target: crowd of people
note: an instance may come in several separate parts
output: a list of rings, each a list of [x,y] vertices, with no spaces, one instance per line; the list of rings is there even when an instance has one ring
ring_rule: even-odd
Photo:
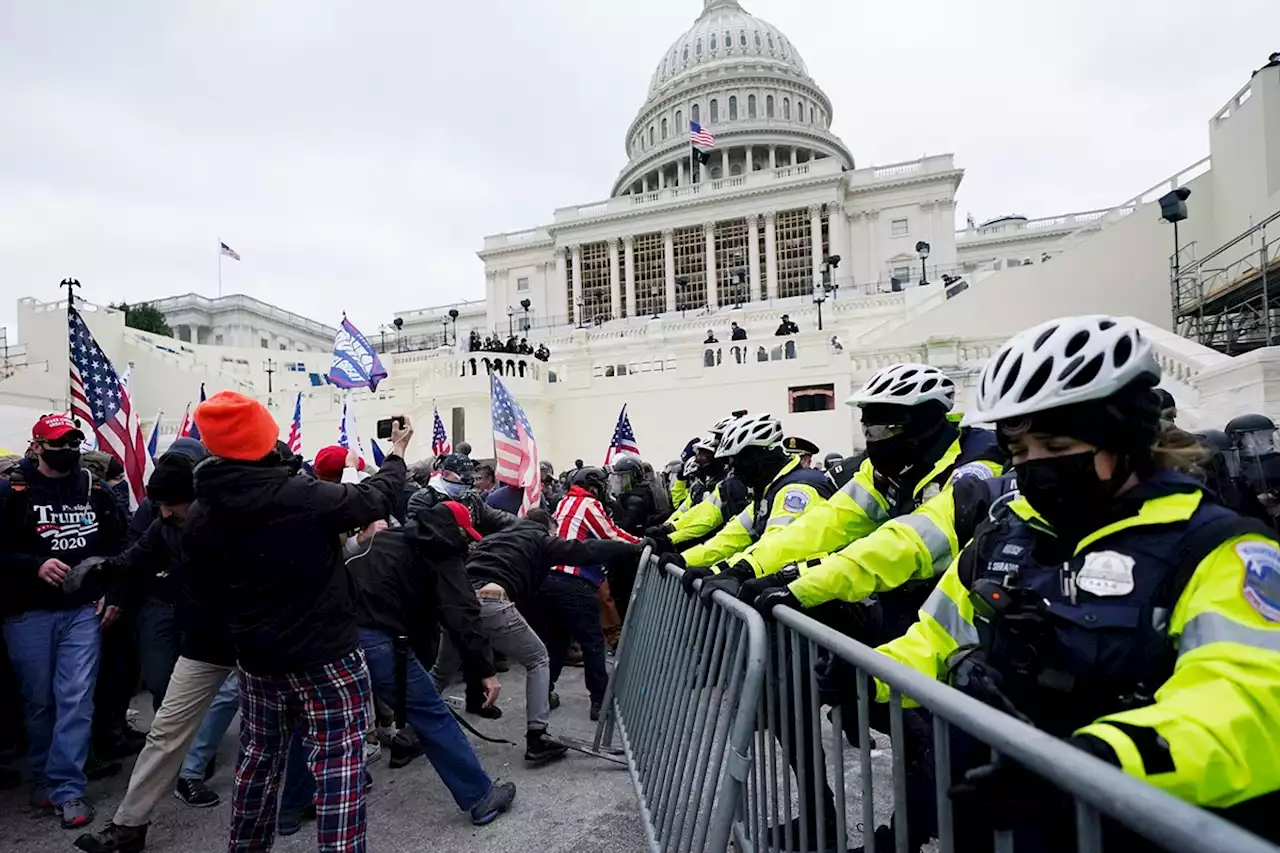
[[[593,721],[602,713],[609,667],[645,545],[678,571],[689,595],[734,595],[769,617],[788,606],[1136,777],[1275,840],[1280,764],[1274,720],[1280,709],[1280,448],[1274,423],[1259,414],[1234,418],[1222,432],[1183,433],[1149,344],[1127,320],[1093,316],[1052,321],[1013,337],[981,373],[970,412],[956,413],[956,381],[938,368],[904,362],[876,372],[847,402],[858,409],[865,451],[827,454],[768,414],[736,411],[693,439],[662,471],[628,453],[599,468],[578,460],[559,476],[543,463],[543,505],[521,515],[522,490],[496,482],[492,464],[472,459],[469,448],[406,466],[413,424],[397,420],[390,454],[375,473],[343,447],[324,448],[309,463],[288,452],[268,411],[252,399],[224,391],[195,410],[202,441],[180,440],[158,460],[143,503],[131,513],[116,468],[81,452],[82,429],[63,414],[39,419],[25,457],[0,463],[0,558],[8,575],[0,706],[24,738],[33,807],[56,814],[68,830],[93,823],[85,778],[120,772],[120,759],[141,749],[123,801],[108,823],[75,841],[87,853],[142,851],[155,805],[170,791],[190,806],[218,805],[207,783],[217,746],[239,709],[241,752],[233,788],[229,850],[263,849],[314,814],[320,850],[364,850],[370,751],[386,749],[395,768],[424,755],[474,824],[490,823],[511,806],[516,790],[484,769],[440,692],[462,681],[467,714],[496,718],[502,667],[517,664],[525,674],[525,760],[537,767],[567,752],[551,729],[563,667],[581,661]],[[1074,844],[1074,813],[1049,784],[955,729],[950,741],[956,850],[989,845],[992,828],[1012,830],[1020,849],[1056,851]],[[922,709],[905,710],[907,846],[919,851],[937,835],[932,722]],[[858,746],[857,677],[839,657],[781,649],[817,675],[819,703],[845,706],[844,735]],[[795,767],[801,810],[778,831],[834,836],[834,795],[826,781]],[[820,756],[824,748],[811,695],[783,678],[779,706],[796,709],[787,756]],[[138,684],[148,690],[156,715],[145,738],[127,726],[125,712]],[[876,682],[871,726],[888,732],[890,686]],[[1123,850],[1146,850],[1138,837],[1107,821],[1103,833]],[[877,850],[894,844],[895,823],[873,829]],[[22,784],[17,769],[5,767],[0,784]]]
[[[157,804],[172,794],[190,807],[217,807],[221,798],[208,784],[218,747],[239,710],[241,748],[233,784],[229,850],[268,849],[274,836],[296,833],[314,815],[320,850],[365,850],[367,761],[386,750],[393,768],[425,756],[472,823],[486,825],[508,809],[517,791],[485,770],[441,694],[458,679],[464,683],[466,713],[499,717],[500,671],[519,664],[526,682],[526,762],[535,767],[564,756],[568,747],[550,732],[561,670],[569,662],[584,664],[592,720],[598,719],[607,683],[606,655],[616,643],[622,617],[610,592],[610,578],[628,596],[646,528],[671,510],[652,467],[624,458],[608,471],[579,464],[559,477],[544,463],[544,507],[519,515],[521,490],[494,482],[492,465],[472,460],[466,443],[456,452],[406,465],[413,429],[407,418],[396,420],[391,451],[376,472],[343,447],[326,447],[308,462],[287,451],[271,414],[252,398],[224,391],[196,408],[201,440],[179,439],[157,460],[142,503],[131,510],[119,468],[82,449],[86,436],[75,419],[55,413],[38,419],[26,454],[0,461],[0,556],[10,583],[5,605],[0,691],[8,762],[0,765],[0,787],[29,783],[31,808],[57,817],[65,829],[90,829],[97,815],[86,794],[87,780],[122,774],[122,760],[138,753],[124,798],[109,821],[75,839],[76,848],[93,853],[141,851]],[[155,715],[145,736],[128,723],[128,706],[140,687],[148,692]]]
[[[491,352],[532,356],[538,360],[546,362],[550,357],[550,351],[545,344],[539,344],[536,349],[523,337],[518,338],[514,335],[510,335],[505,341],[498,335],[492,335],[482,338],[479,331],[473,330],[469,336],[468,352]]]
[[[1131,321],[1090,315],[1051,321],[1017,335],[1003,346],[982,372],[970,412],[958,414],[955,380],[933,366],[900,363],[875,373],[847,402],[859,409],[865,450],[851,458],[825,460],[825,476],[804,467],[775,417],[737,412],[686,446],[673,492],[679,506],[664,524],[647,530],[691,596],[734,595],[768,617],[787,606],[1128,773],[1272,840],[1280,840],[1280,757],[1275,720],[1280,707],[1280,464],[1275,425],[1260,414],[1235,418],[1223,432],[1183,433],[1151,347]],[[1011,831],[1019,851],[1075,850],[1075,816],[1069,798],[1046,781],[953,727],[949,740],[954,849],[990,849],[993,830]],[[909,706],[902,721],[908,848],[917,852],[938,835],[933,725],[929,713]],[[815,673],[820,704],[843,707],[844,736],[858,747],[859,691],[853,669],[838,657],[785,645],[768,652]],[[834,792],[802,764],[794,770],[801,812],[767,828],[771,838],[836,837]],[[780,708],[797,708],[793,725],[771,735],[789,742],[790,761],[824,752],[810,694],[784,678],[774,685]],[[1134,832],[1104,819],[1107,849],[1156,850]],[[871,726],[888,733],[890,685],[876,681]],[[894,849],[899,813],[890,825],[874,828],[875,849]]]

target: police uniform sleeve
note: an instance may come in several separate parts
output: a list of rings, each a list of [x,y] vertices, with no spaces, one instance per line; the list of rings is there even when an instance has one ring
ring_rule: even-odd
[[[684,554],[689,565],[709,565],[722,560],[733,563],[743,551],[757,541],[763,541],[768,537],[779,535],[806,514],[825,503],[823,496],[815,486],[804,483],[793,483],[780,489],[774,497],[765,527],[758,540],[750,532],[754,524],[754,511],[749,505],[731,521],[709,542],[689,550]]]
[[[685,480],[677,478],[671,486],[670,495],[672,505],[678,508],[681,507],[688,494],[688,486]]]
[[[750,528],[753,522],[753,508],[749,506],[737,515],[731,518],[709,541],[691,548],[683,553],[687,566],[708,566],[736,555],[752,543]]]
[[[904,635],[877,648],[879,652],[934,679],[940,679],[945,675],[947,658],[961,646],[978,644],[979,634],[973,623],[973,609],[969,599],[969,592],[962,580],[958,568],[962,562],[956,561],[946,572],[919,612],[917,621]],[[890,687],[877,679],[876,686],[876,701],[888,702]],[[904,697],[904,705],[914,704]]]
[[[887,502],[873,486],[869,463],[865,465],[827,500],[814,507],[776,536],[764,537],[739,558],[750,564],[757,577],[773,574],[787,565],[797,563],[814,556],[832,553],[869,534],[889,520]]]
[[[702,538],[717,530],[724,524],[718,490],[707,495],[702,502],[691,508],[675,522],[675,531],[669,536],[673,544],[679,544]]]
[[[1114,751],[1122,769],[1180,798],[1201,806],[1227,807],[1280,788],[1280,741],[1276,728],[1280,715],[1280,548],[1259,534],[1233,538],[1216,549],[1201,562],[1174,608],[1168,632],[1178,639],[1179,653],[1172,676],[1156,691],[1154,704],[1106,716],[1076,733],[1101,739]]]
[[[956,491],[948,488],[909,515],[894,519],[836,553],[824,557],[818,564],[803,571],[800,577],[789,584],[790,591],[803,606],[810,607],[836,600],[854,603],[863,601],[872,594],[895,589],[911,580],[933,577],[949,568],[964,541],[958,541],[956,518]]]

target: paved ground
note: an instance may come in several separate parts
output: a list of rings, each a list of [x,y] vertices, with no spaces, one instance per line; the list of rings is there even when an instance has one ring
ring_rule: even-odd
[[[468,719],[486,734],[518,742],[520,748],[472,740],[482,763],[492,775],[515,781],[519,790],[512,812],[485,828],[472,827],[423,757],[404,768],[392,771],[385,758],[371,766],[375,782],[369,806],[369,849],[378,853],[434,851],[490,851],[508,853],[607,853],[642,850],[643,838],[633,789],[626,769],[572,751],[563,761],[536,769],[527,768],[523,760],[524,707],[523,671],[516,667],[502,677],[504,691],[499,703],[505,713],[500,721]],[[165,801],[152,823],[148,851],[223,851],[230,814],[229,797],[238,726],[234,724],[219,754],[219,770],[210,783],[224,798],[223,804],[212,809],[194,810],[173,799]],[[75,833],[62,830],[55,818],[34,815],[26,807],[26,790],[0,794],[0,850],[33,853],[72,851]],[[558,689],[564,703],[552,716],[552,731],[587,739],[593,734],[581,669],[568,669]],[[99,826],[111,816],[125,789],[131,761],[119,777],[91,784],[89,793],[99,810]],[[315,849],[314,824],[306,824],[299,835],[279,840],[274,849],[288,853]],[[135,705],[145,709],[143,723],[150,717],[149,700],[143,695]]]

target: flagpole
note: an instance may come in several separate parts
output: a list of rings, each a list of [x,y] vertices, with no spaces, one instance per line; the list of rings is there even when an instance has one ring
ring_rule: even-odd
[[[221,241],[219,241],[218,258],[218,297],[220,298],[222,294],[221,257],[222,259]]]

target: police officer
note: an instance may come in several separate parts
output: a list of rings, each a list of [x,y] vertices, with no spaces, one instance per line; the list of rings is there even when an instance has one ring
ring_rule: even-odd
[[[983,480],[997,477],[1003,470],[1004,455],[990,430],[962,427],[953,412],[956,388],[952,380],[936,368],[918,364],[897,364],[876,373],[847,401],[861,410],[863,432],[867,443],[866,458],[857,464],[855,458],[836,465],[826,473],[837,491],[829,500],[777,535],[761,541],[736,557],[758,577],[841,550],[894,518],[912,513],[923,502],[939,494],[947,484],[968,476]],[[914,621],[915,613],[930,590],[914,587],[880,598],[879,615],[894,637]]]
[[[1129,319],[1091,316],[1050,321],[1013,337],[983,371],[970,420],[997,423],[999,438],[1013,459],[1018,493],[996,498],[971,543],[945,574],[907,634],[878,649],[894,659],[1026,719],[1094,756],[1191,803],[1213,808],[1259,834],[1280,840],[1275,810],[1280,803],[1280,742],[1273,729],[1280,702],[1280,549],[1272,532],[1216,503],[1200,482],[1183,473],[1203,452],[1187,434],[1161,427],[1158,398],[1151,392],[1161,373],[1150,346]],[[1074,844],[1072,816],[1047,787],[1012,764],[981,766],[956,787],[957,849],[989,842],[991,827],[1013,829],[1018,849],[1057,850]],[[989,755],[956,742],[953,755],[970,769],[989,760]],[[1105,829],[1123,840],[1113,849],[1140,850],[1142,842],[1113,824]],[[877,683],[877,701],[888,701],[889,685]]]
[[[622,454],[613,462],[609,479],[609,490],[615,506],[614,519],[619,527],[634,535],[642,535],[647,524],[657,513],[656,504],[640,457],[629,454]]]
[[[658,542],[661,551],[684,550],[707,540],[729,520],[745,509],[748,503],[747,489],[740,478],[729,472],[724,458],[716,455],[723,435],[745,412],[723,419],[713,426],[709,435],[694,447],[699,483],[690,488],[688,500],[691,506],[680,517],[661,526],[647,530],[646,535]]]
[[[813,458],[819,451],[818,446],[812,442],[800,437],[792,437],[785,438],[782,449],[789,455],[798,457],[800,461],[800,467],[811,468]]]
[[[724,572],[727,587],[750,579],[755,575],[747,565],[732,567],[730,561],[754,542],[784,529],[830,497],[834,490],[830,481],[820,473],[802,466],[800,457],[784,450],[782,423],[769,414],[759,414],[739,419],[723,437],[716,457],[731,460],[734,474],[750,491],[752,501],[705,544],[693,547],[680,555],[667,553],[663,559],[683,567],[693,567],[681,578],[687,590],[691,590],[695,580]],[[709,568],[718,562],[724,564],[717,568]]]

